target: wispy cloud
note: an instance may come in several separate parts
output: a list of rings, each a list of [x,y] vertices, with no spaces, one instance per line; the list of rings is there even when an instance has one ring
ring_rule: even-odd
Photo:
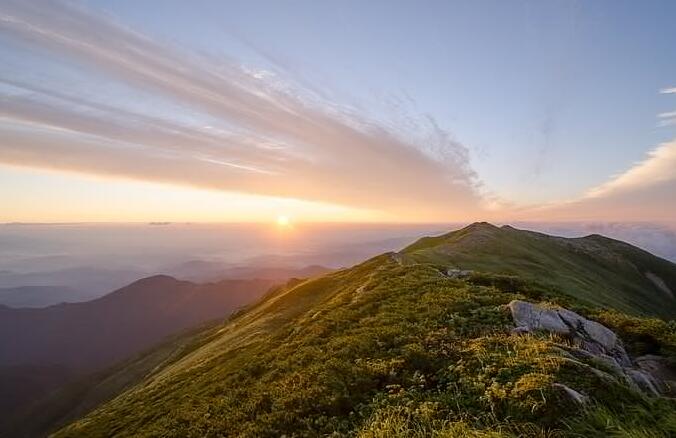
[[[206,124],[200,127],[167,118],[146,115],[115,104],[102,104],[74,91],[60,91],[31,82],[26,83],[7,78],[2,81],[20,92],[3,95],[0,110],[0,162],[182,184],[232,191],[308,199],[383,210],[397,214],[415,212],[422,217],[466,217],[481,208],[477,179],[469,165],[468,150],[432,121],[422,117],[415,119],[420,131],[425,132],[424,143],[406,137],[385,124],[366,119],[354,110],[324,100],[310,90],[293,88],[274,75],[232,61],[189,54],[119,24],[110,18],[68,3],[7,1],[0,4],[0,33],[81,66],[97,70],[97,74],[155,94],[220,122],[218,128]]]
[[[645,159],[635,164],[625,171],[611,178],[606,182],[592,188],[579,198],[565,202],[553,203],[536,208],[529,208],[516,212],[515,217],[522,219],[554,220],[561,221],[567,220],[658,221],[676,225],[676,204],[673,197],[676,192],[676,140],[660,145],[648,153]]]
[[[658,124],[659,127],[667,127],[676,124],[676,111],[669,111],[671,112],[667,112],[658,114],[658,117],[660,120]]]
[[[648,153],[647,158],[636,164],[626,171],[603,184],[588,191],[587,198],[597,198],[625,192],[632,192],[662,184],[669,182],[676,181],[676,141],[664,143]]]
[[[658,114],[659,121],[658,126],[663,127],[671,126],[676,124],[676,111],[668,111],[670,112],[665,112]],[[667,88],[660,90],[660,94],[676,94],[676,87],[671,88]]]
[[[676,226],[676,205],[674,198],[676,191],[676,139],[659,145],[647,153],[644,159],[632,165],[627,169],[595,187],[590,188],[578,198],[563,202],[555,202],[534,208],[526,208],[517,213],[521,217],[554,220],[655,220],[667,222]],[[661,126],[667,126],[676,123],[676,111],[658,114]],[[676,93],[676,88],[666,88],[659,91],[664,94]]]

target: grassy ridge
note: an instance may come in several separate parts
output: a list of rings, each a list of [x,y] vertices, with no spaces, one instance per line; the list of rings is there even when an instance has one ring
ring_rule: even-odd
[[[352,268],[280,289],[218,329],[208,341],[132,389],[57,433],[58,437],[137,436],[319,436],[331,434],[368,437],[409,436],[595,436],[666,436],[676,434],[676,404],[671,400],[646,397],[617,382],[608,381],[588,372],[585,363],[573,360],[566,354],[566,340],[548,336],[509,336],[511,319],[504,305],[513,299],[535,299],[542,295],[538,285],[489,274],[476,274],[464,281],[447,277],[439,268],[440,257],[429,241],[406,250],[403,256],[386,254]],[[662,352],[675,351],[676,327],[663,321],[632,318],[617,312],[605,315],[607,325],[622,327],[625,335],[647,331]],[[590,407],[584,409],[567,400],[551,384],[563,383],[593,397]],[[603,310],[572,294],[563,298],[600,319]]]
[[[676,265],[637,248],[622,242],[596,235],[573,239],[562,238],[506,227],[499,228],[486,223],[478,223],[441,236],[423,238],[403,250],[402,254],[408,262],[434,263],[442,266],[513,275],[542,285],[559,295],[567,295],[586,304],[617,309],[625,313],[674,319],[676,315]],[[659,278],[668,290],[661,289],[651,278]]]

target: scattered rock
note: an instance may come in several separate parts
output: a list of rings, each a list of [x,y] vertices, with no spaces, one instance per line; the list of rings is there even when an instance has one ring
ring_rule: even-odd
[[[546,331],[569,337],[584,350],[596,356],[604,355],[612,357],[622,366],[631,366],[631,362],[626,352],[614,332],[601,324],[587,319],[572,311],[562,308],[545,307],[524,301],[514,300],[508,304],[516,327],[526,327],[521,331]]]
[[[471,270],[466,270],[451,268],[450,268],[446,271],[446,275],[451,278],[454,278],[459,279],[468,277],[474,272]]]
[[[655,355],[645,355],[636,358],[634,360],[637,367],[655,378],[662,386],[657,388],[662,392],[665,392],[676,396],[676,370],[667,361],[664,357]]]
[[[553,383],[552,386],[562,391],[568,397],[573,401],[579,404],[585,404],[589,401],[588,397],[573,389],[563,384],[557,383]]]
[[[397,252],[389,252],[388,255],[392,261],[400,265],[403,265],[404,263],[404,259],[403,255]]]
[[[545,331],[568,337],[576,347],[564,347],[566,351],[576,358],[597,364],[600,368],[612,370],[614,376],[593,366],[588,366],[590,372],[605,379],[621,380],[638,389],[652,395],[658,394],[672,391],[671,380],[676,384],[676,374],[660,356],[643,356],[636,359],[636,366],[632,362],[620,340],[613,331],[597,322],[589,320],[574,312],[564,308],[548,307],[518,300],[508,303],[516,327],[512,331],[513,335],[539,331]]]
[[[624,369],[627,375],[636,385],[640,389],[647,393],[654,395],[659,395],[660,391],[657,389],[660,385],[656,382],[654,378],[647,373],[643,371],[635,369]]]
[[[516,300],[509,303],[509,307],[516,327],[528,332],[542,330],[564,335],[571,335],[570,328],[559,315],[557,309],[548,309],[523,301]]]

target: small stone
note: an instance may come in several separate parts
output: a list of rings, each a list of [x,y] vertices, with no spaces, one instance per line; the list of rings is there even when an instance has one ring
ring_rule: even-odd
[[[471,275],[474,272],[471,270],[464,270],[460,269],[450,268],[446,271],[446,275],[451,278],[455,278],[459,279],[461,278],[465,278]]]
[[[557,383],[552,384],[553,387],[563,391],[571,400],[579,404],[584,405],[589,401],[588,397],[573,389],[563,384]]]
[[[646,372],[634,369],[626,369],[625,372],[640,389],[650,394],[655,395],[659,395],[660,393],[658,389],[655,380]]]

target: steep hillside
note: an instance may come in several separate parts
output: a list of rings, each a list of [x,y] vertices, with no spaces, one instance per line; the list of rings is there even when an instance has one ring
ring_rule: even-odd
[[[412,262],[435,263],[451,269],[473,270],[515,275],[535,282],[559,294],[565,294],[588,304],[614,308],[632,314],[653,315],[671,319],[676,318],[676,265],[623,242],[596,235],[579,238],[568,238],[554,237],[539,233],[515,229],[509,226],[498,227],[485,223],[476,223],[460,230],[436,237],[423,238],[403,250],[403,259]]]
[[[586,294],[561,290],[562,282],[576,268],[577,251],[562,244],[552,244],[543,236],[526,233],[528,253],[523,266],[536,266],[539,259],[555,258],[547,277],[550,289],[530,280],[538,273],[523,269],[523,278],[495,274],[490,271],[518,273],[519,260],[506,260],[502,267],[497,256],[485,261],[484,267],[459,265],[483,271],[450,276],[446,267],[458,264],[451,251],[447,260],[440,249],[446,239],[424,240],[402,252],[382,255],[352,268],[285,286],[208,334],[209,339],[176,360],[166,363],[137,385],[56,434],[61,437],[134,436],[320,436],[332,434],[367,437],[412,436],[622,436],[666,436],[676,433],[676,404],[670,399],[645,393],[590,355],[564,335],[544,332],[517,333],[508,305],[512,300],[545,301],[543,308],[553,308],[558,302],[612,328],[621,337],[632,358],[649,353],[667,360],[676,360],[676,326],[663,320],[632,317],[614,310],[605,310]],[[585,241],[602,242],[579,254],[601,269],[594,278],[599,279],[615,262],[617,276],[633,288],[622,289],[618,308],[641,298],[632,297],[637,263],[641,262],[669,286],[675,267],[621,243],[607,243],[612,251],[594,252],[607,241],[593,236]],[[460,231],[462,239],[485,242],[488,226],[480,223]],[[651,299],[665,292],[650,288],[636,292]],[[522,233],[506,229],[509,237]],[[538,246],[529,241],[546,240]]]
[[[99,299],[82,303],[62,304],[40,309],[12,309],[0,306],[0,365],[50,364],[63,366],[78,372],[91,372],[102,368],[150,346],[170,334],[211,319],[224,317],[234,310],[258,298],[273,285],[273,280],[232,280],[202,285],[184,281],[179,281],[167,276],[156,276],[140,280]]]
[[[143,279],[96,300],[80,303],[54,305],[46,308],[22,308],[16,309],[0,306],[0,404],[0,428],[41,397],[69,382],[76,381],[84,375],[101,370],[157,344],[167,336],[215,319],[222,320],[235,310],[258,299],[277,281],[273,280],[229,280],[207,284],[198,284],[176,280],[164,275]]]

